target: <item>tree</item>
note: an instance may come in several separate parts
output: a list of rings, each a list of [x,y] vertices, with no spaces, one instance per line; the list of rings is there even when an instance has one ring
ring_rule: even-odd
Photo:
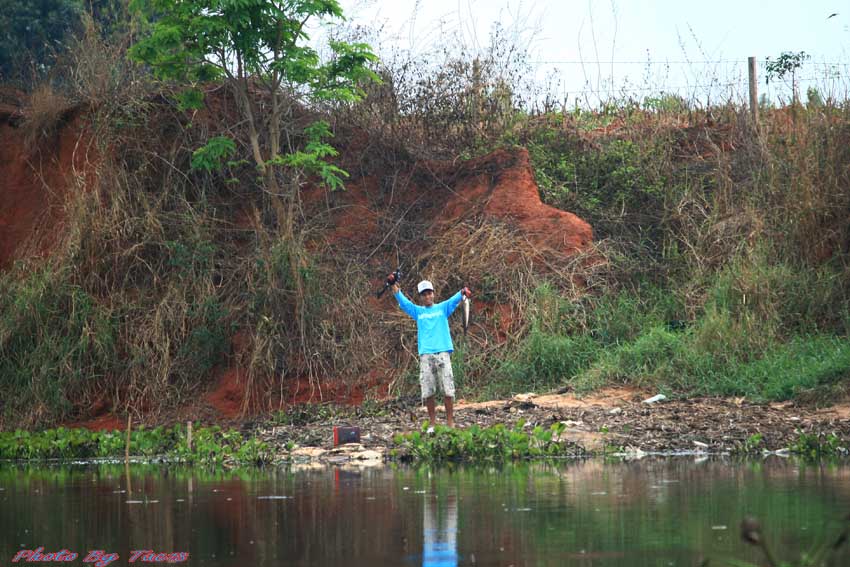
[[[4,30],[0,36],[0,79],[8,80],[27,71],[31,67],[36,71],[41,72],[51,65],[56,53],[61,51],[66,34],[79,23],[82,5],[80,0],[0,0],[0,29]]]
[[[791,75],[792,99],[795,105],[798,101],[798,93],[796,75],[797,70],[801,68],[806,60],[811,58],[804,50],[796,53],[792,52],[783,52],[774,61],[768,56],[766,60],[766,83],[775,78],[781,80],[787,75]]]
[[[149,65],[160,78],[178,81],[190,87],[183,91],[180,102],[186,107],[201,106],[202,94],[195,86],[201,82],[221,80],[232,90],[248,130],[248,143],[275,215],[279,241],[286,248],[290,281],[294,288],[294,309],[292,319],[296,326],[304,359],[312,372],[312,357],[308,351],[303,273],[305,246],[295,231],[296,212],[300,207],[299,178],[302,173],[316,174],[331,189],[341,186],[345,172],[325,160],[337,153],[325,140],[331,135],[327,123],[320,121],[305,129],[306,145],[296,146],[289,119],[296,104],[308,105],[317,101],[354,102],[364,94],[358,85],[378,77],[367,66],[377,59],[365,43],[330,42],[332,57],[325,63],[308,43],[307,26],[313,20],[344,17],[337,0],[134,0],[131,6],[150,19],[150,33],[131,48],[131,56]],[[225,137],[216,137],[194,153],[193,166],[210,170],[218,159],[226,157],[235,150],[235,145]],[[259,101],[270,104],[270,111],[261,112]]]
[[[81,16],[89,10],[102,32],[108,33],[124,29],[128,23],[124,0],[0,0],[0,54],[0,82],[30,74],[40,75],[52,67],[56,57],[65,50],[68,36],[82,31]]]
[[[330,41],[333,56],[330,62],[322,63],[316,51],[308,45],[307,24],[312,20],[324,18],[343,18],[342,11],[337,0],[134,0],[133,7],[152,19],[150,34],[131,48],[131,56],[151,66],[159,78],[177,80],[193,84],[223,78],[232,91],[247,124],[250,148],[255,162],[265,181],[266,188],[274,195],[281,195],[277,175],[279,169],[296,163],[320,175],[331,188],[341,185],[342,171],[321,165],[322,158],[334,154],[332,149],[320,141],[330,133],[326,128],[314,127],[306,133],[314,135],[311,152],[293,158],[293,146],[284,156],[281,150],[283,121],[291,112],[293,103],[319,100],[354,101],[363,95],[358,85],[361,81],[378,79],[367,65],[377,59],[367,44]],[[182,102],[186,107],[199,106],[202,100],[199,90],[191,88],[183,91]],[[271,112],[264,118],[259,110],[255,89],[259,89],[271,103]],[[260,143],[262,131],[267,135],[268,147],[263,147]]]

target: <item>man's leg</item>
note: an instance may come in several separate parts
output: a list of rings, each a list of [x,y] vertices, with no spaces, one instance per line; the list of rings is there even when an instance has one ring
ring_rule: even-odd
[[[453,378],[453,371],[451,361],[450,352],[439,353],[438,372],[440,377],[440,381],[443,394],[443,398],[446,411],[447,424],[450,428],[454,426],[453,409],[453,402],[455,395],[455,388]]]
[[[454,427],[453,412],[453,397],[449,396],[444,396],[444,403],[446,411],[447,419],[447,427]]]
[[[435,398],[433,395],[425,399],[425,403],[427,410],[429,418],[429,425],[433,427],[435,424]]]
[[[421,395],[428,412],[429,420],[429,426],[433,427],[435,424],[435,404],[436,382],[437,378],[435,370],[434,356],[426,354],[420,357],[420,377]]]

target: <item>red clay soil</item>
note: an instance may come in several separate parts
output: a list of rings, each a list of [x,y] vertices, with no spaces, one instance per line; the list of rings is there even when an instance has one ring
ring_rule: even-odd
[[[249,377],[247,369],[232,367],[220,367],[213,372],[216,379],[214,388],[203,396],[204,403],[208,405],[221,417],[227,419],[236,419],[246,415],[251,415],[283,408],[288,405],[322,402],[334,402],[342,404],[361,404],[367,391],[380,390],[382,380],[377,371],[359,381],[357,385],[327,380],[317,381],[306,378],[288,379],[281,390],[279,386],[273,386],[273,380],[264,381],[251,389],[250,399],[246,400]],[[251,338],[245,331],[239,331],[231,338],[231,350],[234,354],[233,360],[237,360],[250,354]]]
[[[55,134],[44,137],[31,149],[27,149],[25,112],[22,108],[9,104],[7,100],[0,108],[0,269],[7,268],[17,256],[25,243],[32,242],[36,245],[35,252],[46,254],[61,232],[65,196],[74,172],[88,175],[92,169],[87,167],[89,145],[84,130],[83,122],[73,109],[67,109]]]
[[[527,150],[523,148],[511,151],[500,150],[463,164],[460,171],[471,174],[455,186],[438,219],[443,222],[450,222],[481,211],[488,217],[509,221],[526,234],[531,242],[543,248],[547,248],[569,255],[585,250],[592,242],[592,230],[589,224],[574,214],[542,203]]]
[[[327,235],[331,243],[357,247],[374,241],[378,231],[389,231],[399,219],[384,215],[383,210],[401,209],[396,217],[415,211],[416,219],[439,230],[448,224],[480,215],[508,222],[523,233],[537,246],[569,255],[585,250],[592,242],[592,229],[588,223],[571,213],[543,204],[526,149],[499,150],[467,162],[421,162],[396,175],[397,189],[388,190],[381,187],[381,181],[375,177],[364,177],[346,184],[346,190],[327,194],[326,190],[315,187],[304,192],[306,207],[315,209],[327,199],[331,210],[331,233]]]
[[[80,428],[87,429],[93,431],[103,431],[126,430],[126,420],[120,419],[113,414],[109,413],[84,421],[76,422],[65,424],[65,427]]]
[[[205,400],[209,403],[225,418],[230,419],[238,417],[242,412],[244,402],[246,393],[245,388],[247,381],[247,373],[241,369],[231,368],[227,368],[221,375],[218,381],[216,388],[205,396]]]
[[[204,400],[221,417],[227,419],[236,419],[242,417],[244,406],[246,416],[285,408],[286,406],[310,403],[331,402],[344,405],[358,405],[363,402],[367,391],[381,391],[382,384],[376,379],[368,377],[360,384],[353,385],[339,381],[325,380],[310,380],[306,378],[288,379],[282,391],[277,388],[271,388],[266,385],[254,390],[255,394],[246,406],[246,387],[248,376],[244,369],[226,368],[221,371],[215,389],[204,395]],[[383,386],[383,393],[386,394],[386,386]]]
[[[326,189],[320,188],[314,188],[304,193],[308,200],[305,205],[309,207],[316,204],[325,197],[330,197],[334,199],[335,212],[333,218],[331,232],[325,236],[330,244],[343,244],[349,246],[363,246],[372,241],[375,234],[379,232],[380,218],[380,206],[374,203],[379,191],[379,181],[375,178],[364,178],[355,183],[348,184],[345,190],[328,195]]]

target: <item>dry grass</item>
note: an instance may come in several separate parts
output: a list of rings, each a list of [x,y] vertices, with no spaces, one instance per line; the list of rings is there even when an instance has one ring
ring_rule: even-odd
[[[26,149],[28,153],[35,151],[43,143],[54,140],[61,126],[69,116],[74,107],[70,101],[54,87],[47,83],[42,83],[34,89],[29,98],[22,126],[25,132],[24,137]]]
[[[87,13],[82,16],[83,32],[74,38],[70,46],[67,82],[74,98],[91,108],[100,108],[109,107],[116,112],[130,100],[138,99],[145,94],[147,80],[135,65],[124,56],[130,40],[130,36],[116,36],[105,40],[95,23]]]

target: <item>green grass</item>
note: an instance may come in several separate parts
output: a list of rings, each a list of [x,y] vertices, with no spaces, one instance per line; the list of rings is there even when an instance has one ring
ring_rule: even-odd
[[[692,395],[746,396],[758,400],[784,400],[793,398],[803,392],[832,385],[838,381],[850,379],[850,346],[846,338],[827,335],[798,336],[785,343],[774,343],[758,356],[750,355],[746,357],[732,356],[722,352],[706,352],[695,342],[693,333],[677,334],[656,326],[632,342],[605,352],[586,370],[574,378],[577,388],[585,390],[612,383],[626,383],[652,389],[664,389]]]
[[[824,298],[807,297],[814,284],[829,280],[821,274],[801,274],[786,265],[756,266],[738,263],[721,272],[706,292],[706,307],[691,321],[683,320],[683,308],[676,289],[645,285],[635,290],[602,296],[581,304],[569,304],[546,285],[536,291],[536,307],[529,310],[532,317],[529,332],[517,346],[505,353],[483,390],[486,397],[499,397],[527,391],[545,391],[568,385],[581,392],[612,384],[628,384],[686,395],[709,395],[744,396],[759,400],[784,400],[846,382],[850,377],[850,342],[843,334],[818,330],[816,313],[826,308]]]

